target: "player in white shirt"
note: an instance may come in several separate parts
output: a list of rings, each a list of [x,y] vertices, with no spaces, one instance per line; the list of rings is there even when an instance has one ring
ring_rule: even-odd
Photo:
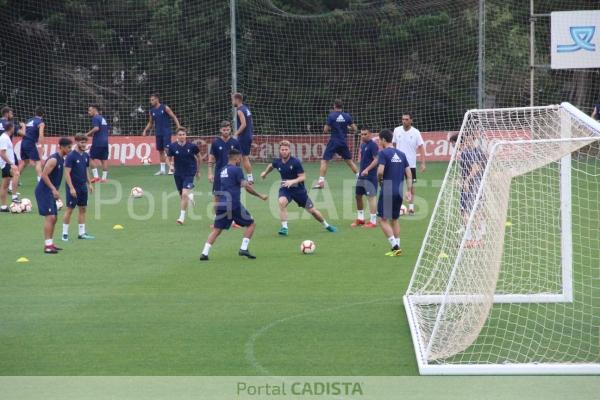
[[[413,183],[411,191],[411,196],[408,209],[409,215],[415,214],[414,204],[415,190],[415,185],[413,184],[417,182],[416,164],[417,166],[417,154],[420,153],[421,161],[421,165],[420,172],[425,172],[426,168],[424,141],[419,130],[412,126],[413,119],[411,113],[404,113],[402,116],[402,125],[394,129],[393,136],[393,143],[396,148],[405,154],[411,170]]]
[[[8,192],[8,186],[12,179],[15,179],[15,185],[18,181],[19,173],[18,168],[15,164],[15,155],[11,137],[14,131],[14,125],[10,122],[6,122],[4,125],[5,131],[0,136],[0,167],[2,179],[0,185],[0,212],[8,212],[7,196]],[[13,201],[19,202],[18,195],[13,195]]]

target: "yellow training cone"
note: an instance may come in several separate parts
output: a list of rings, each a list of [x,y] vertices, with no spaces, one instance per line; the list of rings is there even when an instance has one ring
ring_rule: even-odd
[[[507,227],[511,227],[513,225],[511,221],[506,221],[505,226]]]
[[[19,263],[25,263],[29,262],[29,259],[25,257],[22,257],[18,258],[16,262]]]
[[[117,224],[113,226],[113,229],[116,230],[122,230],[125,228],[122,225],[118,224]]]

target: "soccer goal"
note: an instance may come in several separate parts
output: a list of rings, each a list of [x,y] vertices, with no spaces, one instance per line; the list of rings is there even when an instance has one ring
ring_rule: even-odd
[[[600,374],[600,124],[570,104],[564,103],[559,106],[479,110],[468,111],[465,115],[454,154],[447,170],[404,302],[421,374]]]

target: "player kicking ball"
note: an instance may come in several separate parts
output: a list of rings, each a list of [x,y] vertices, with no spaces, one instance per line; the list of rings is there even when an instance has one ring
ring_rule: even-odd
[[[283,140],[279,145],[280,158],[274,160],[261,174],[261,178],[265,179],[272,170],[277,169],[282,178],[278,201],[280,218],[282,226],[279,231],[279,235],[288,236],[288,219],[287,206],[293,199],[299,207],[303,208],[313,216],[317,221],[321,223],[326,230],[330,232],[336,232],[337,229],[327,223],[320,212],[314,206],[306,191],[304,183],[305,179],[305,175],[303,167],[300,161],[296,158],[291,156],[290,149],[291,145],[289,141]]]
[[[181,199],[180,208],[180,215],[176,222],[179,225],[183,225],[188,207],[189,202],[194,203],[192,190],[194,187],[194,179],[199,176],[200,157],[199,154],[200,150],[196,144],[187,141],[187,130],[183,127],[177,128],[176,143],[171,143],[168,149],[168,156],[174,160],[174,180]]]
[[[66,156],[64,166],[65,170],[66,192],[66,209],[63,219],[63,224],[62,241],[69,241],[69,226],[71,217],[75,208],[78,208],[78,239],[83,240],[93,240],[95,237],[87,233],[85,224],[86,216],[86,210],[88,199],[88,192],[93,192],[93,187],[89,179],[88,170],[90,163],[90,156],[86,151],[88,140],[87,135],[80,133],[75,136],[75,148]]]
[[[372,132],[368,129],[361,129],[360,160],[360,170],[356,185],[355,191],[357,210],[357,219],[350,225],[353,227],[362,226],[366,228],[375,228],[377,225],[377,206],[376,202],[377,188],[377,171],[379,147],[372,139]],[[369,222],[365,224],[365,218],[363,196],[367,196],[370,214],[370,218]]]
[[[380,219],[380,225],[382,230],[392,247],[390,252],[386,253],[387,256],[400,256],[402,253],[400,246],[400,228],[399,223],[400,209],[403,201],[402,190],[405,177],[406,175],[407,189],[406,197],[409,201],[411,197],[412,179],[410,166],[404,154],[392,145],[393,135],[391,131],[387,130],[382,130],[379,135],[381,145],[384,149],[378,153],[378,162],[377,177],[380,184],[380,193],[378,201],[378,215]]]
[[[239,166],[242,158],[241,152],[236,149],[229,150],[229,162],[220,172],[220,189],[217,196],[218,200],[215,207],[215,211],[216,215],[212,230],[208,237],[200,258],[201,261],[208,261],[209,251],[222,231],[229,229],[231,225],[234,221],[239,225],[246,228],[239,253],[238,251],[239,256],[244,256],[250,259],[257,258],[248,251],[249,243],[255,229],[255,223],[250,214],[241,203],[240,194],[242,186],[248,193],[266,201],[269,197],[255,191],[250,183],[244,179],[244,175],[242,170]]]
[[[47,159],[43,168],[41,178],[35,189],[35,195],[38,206],[39,214],[44,217],[44,253],[49,254],[55,254],[62,249],[55,246],[53,242],[53,236],[57,218],[57,209],[56,200],[60,199],[59,189],[63,176],[64,157],[71,151],[72,143],[70,139],[62,137],[59,141],[59,150]]]

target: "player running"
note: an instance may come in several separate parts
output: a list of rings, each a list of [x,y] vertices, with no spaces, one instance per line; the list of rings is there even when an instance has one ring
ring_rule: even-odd
[[[243,97],[241,93],[234,93],[232,96],[232,105],[236,108],[237,130],[234,135],[234,136],[238,141],[240,145],[242,157],[242,165],[247,175],[248,183],[252,184],[255,181],[253,180],[252,167],[250,161],[250,156],[253,137],[253,121],[252,114],[247,105],[243,103]]]
[[[398,219],[400,215],[400,210],[403,200],[402,193],[405,176],[407,183],[407,190],[406,197],[410,200],[411,196],[412,182],[412,173],[406,157],[402,152],[394,147],[392,143],[393,139],[393,133],[389,130],[384,130],[379,133],[380,143],[384,150],[379,152],[378,161],[377,177],[380,184],[380,193],[377,207],[380,220],[380,225],[392,248],[386,255],[391,256],[400,256],[402,253],[400,246],[400,227]]]
[[[299,207],[303,208],[315,218],[328,232],[335,232],[338,230],[333,226],[329,225],[320,212],[314,206],[306,191],[304,183],[305,179],[305,173],[301,162],[296,158],[291,156],[290,149],[291,145],[289,141],[283,140],[279,145],[280,158],[275,159],[260,175],[262,179],[265,179],[269,173],[275,169],[279,171],[282,180],[280,188],[278,201],[280,218],[282,226],[277,234],[284,236],[288,236],[288,219],[287,206],[293,199]]]
[[[12,136],[14,132],[14,125],[10,122],[3,122],[3,127],[4,131],[0,136],[0,167],[2,179],[0,186],[0,212],[9,212],[7,201],[9,184],[16,176],[16,181],[18,181],[19,173],[18,168],[14,162],[15,158],[14,150],[12,142]],[[14,194],[12,198],[13,202],[19,202],[18,195]]]
[[[357,179],[355,191],[357,210],[357,220],[351,224],[352,227],[363,226],[366,228],[372,228],[376,227],[377,221],[377,205],[376,201],[377,189],[377,171],[379,147],[372,139],[372,134],[369,129],[365,128],[361,130],[360,161],[360,172]],[[370,214],[370,218],[369,222],[365,224],[365,220],[363,196],[367,196]]]
[[[331,133],[330,139],[324,151],[320,166],[320,176],[317,183],[313,188],[320,189],[324,188],[326,174],[327,174],[328,163],[333,157],[335,153],[341,156],[355,175],[358,171],[352,159],[352,155],[347,144],[347,139],[348,129],[353,134],[357,133],[357,128],[350,114],[343,111],[343,105],[341,100],[335,99],[333,106],[333,111],[329,113],[323,133],[326,134]]]
[[[66,156],[64,164],[66,187],[66,208],[63,219],[62,241],[69,241],[69,227],[71,216],[75,208],[78,207],[78,239],[83,240],[93,240],[95,237],[87,233],[85,224],[86,218],[86,209],[88,201],[88,192],[93,192],[93,187],[89,178],[88,171],[90,163],[90,155],[86,152],[88,140],[87,134],[79,133],[75,137],[75,148]]]
[[[200,151],[197,145],[187,141],[187,130],[183,127],[179,127],[177,130],[176,142],[170,144],[168,148],[168,156],[174,160],[174,178],[176,186],[181,198],[180,207],[180,215],[176,222],[179,225],[183,225],[185,220],[186,213],[189,201],[194,204],[192,189],[194,188],[194,181],[195,177],[199,177],[200,156],[199,155]]]
[[[246,228],[240,249],[238,255],[253,259],[257,258],[248,251],[249,243],[255,229],[255,223],[251,216],[241,203],[240,197],[240,193],[242,186],[249,193],[263,200],[267,200],[268,196],[256,192],[250,183],[244,179],[244,175],[242,169],[238,166],[241,161],[241,153],[236,149],[231,149],[229,153],[229,162],[220,172],[220,178],[221,186],[218,196],[218,201],[215,208],[216,214],[214,224],[211,232],[208,237],[200,258],[201,261],[207,261],[211,247],[223,230],[229,229],[233,221]]]
[[[92,118],[91,122],[93,127],[87,134],[88,137],[93,135],[92,144],[89,154],[90,154],[93,177],[91,181],[92,183],[99,182],[103,183],[107,182],[108,176],[108,168],[109,142],[108,138],[109,134],[109,126],[106,120],[99,112],[99,107],[96,105],[91,105],[88,109],[88,113]],[[100,179],[98,172],[98,166],[102,165],[102,178]]]
[[[175,121],[176,129],[178,131],[181,127],[180,123],[177,117],[170,107],[161,103],[158,94],[152,94],[150,97],[150,102],[151,108],[149,112],[149,119],[147,124],[143,131],[143,136],[146,136],[149,130],[154,126],[155,130],[156,149],[159,153],[160,161],[160,170],[153,175],[166,175],[166,162],[169,161],[169,174],[173,175],[173,168],[171,160],[167,160],[166,153],[171,141],[172,132],[171,127],[171,120]]]
[[[19,167],[21,176],[28,163],[33,163],[37,174],[37,181],[39,182],[41,178],[42,168],[42,164],[39,149],[44,143],[46,125],[44,121],[45,111],[42,107],[37,107],[33,118],[29,119],[25,125],[25,130],[21,145],[20,155],[21,161]]]
[[[49,254],[55,254],[62,249],[55,246],[53,242],[53,236],[57,218],[57,209],[56,200],[60,199],[60,195],[59,190],[63,175],[64,157],[71,151],[72,143],[70,139],[62,137],[59,141],[59,150],[47,159],[43,168],[41,178],[35,189],[35,195],[38,206],[39,214],[45,218],[44,225],[44,236],[45,240],[44,247],[44,253]]]
[[[421,156],[421,163],[420,172],[425,172],[426,167],[424,141],[423,140],[420,131],[412,126],[413,119],[411,113],[404,113],[402,116],[402,125],[394,129],[393,137],[393,141],[396,148],[405,154],[410,166],[412,174],[412,186],[411,197],[409,200],[408,214],[413,216],[415,212],[414,203],[415,189],[414,185],[417,181],[417,172],[416,168],[417,160],[417,152],[419,152]]]
[[[216,202],[216,193],[220,188],[220,176],[219,174],[222,168],[228,164],[228,158],[230,150],[235,149],[241,152],[241,148],[237,139],[231,137],[231,123],[228,121],[222,121],[220,125],[220,134],[222,135],[214,140],[211,146],[208,158],[208,174],[207,174],[209,182],[213,184],[212,192],[215,197],[215,204]]]

